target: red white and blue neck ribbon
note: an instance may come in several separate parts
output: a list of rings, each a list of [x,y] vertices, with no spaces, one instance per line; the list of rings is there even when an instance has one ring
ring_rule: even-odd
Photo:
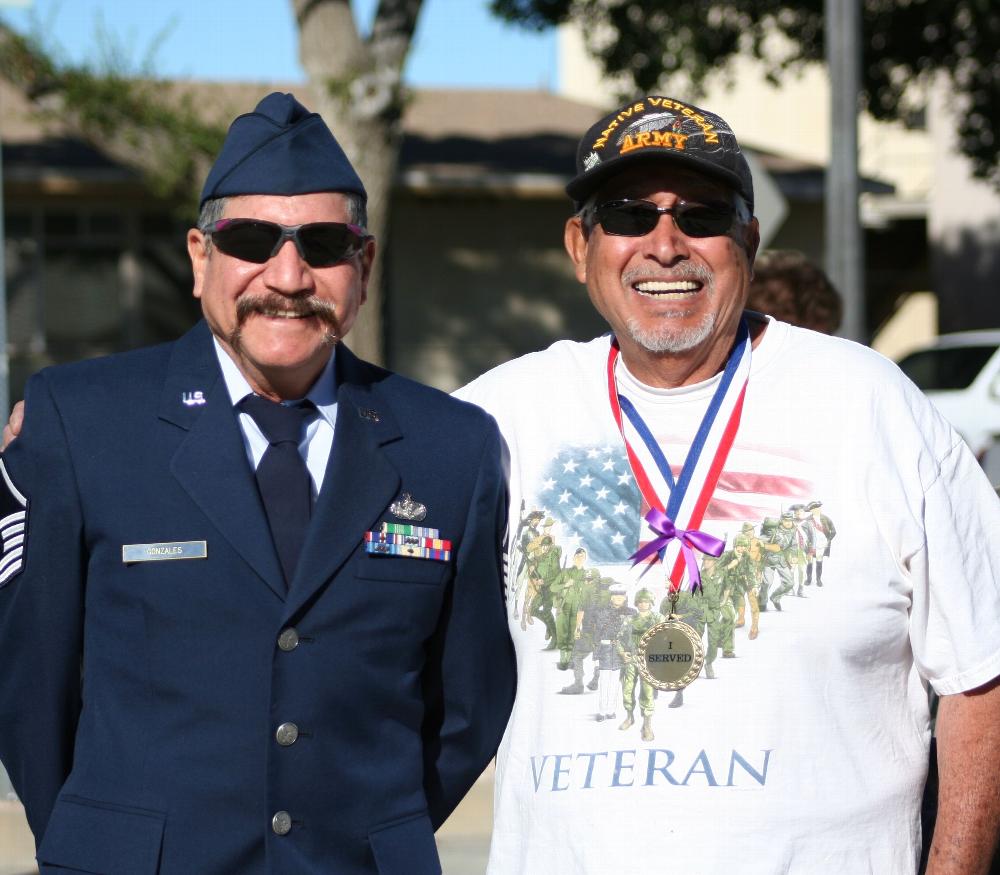
[[[671,570],[670,587],[672,592],[680,589],[686,572],[692,592],[700,589],[700,574],[694,550],[714,556],[721,555],[726,542],[698,529],[723,470],[738,429],[750,373],[751,343],[748,326],[744,320],[740,325],[736,339],[712,398],[676,479],[664,452],[632,403],[617,390],[616,365],[620,352],[616,339],[612,339],[607,368],[609,399],[613,416],[621,434],[634,478],[649,510],[644,517],[655,537],[630,556],[634,563],[653,560],[654,555]],[[668,495],[667,502],[662,501],[660,495]],[[629,434],[639,439],[630,441]]]

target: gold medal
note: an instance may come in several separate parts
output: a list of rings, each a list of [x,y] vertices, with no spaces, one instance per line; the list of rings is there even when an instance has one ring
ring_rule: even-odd
[[[704,664],[705,656],[701,636],[690,626],[672,614],[667,619],[649,628],[640,639],[637,650],[638,670],[645,681],[657,689],[674,691],[683,689],[697,678]]]

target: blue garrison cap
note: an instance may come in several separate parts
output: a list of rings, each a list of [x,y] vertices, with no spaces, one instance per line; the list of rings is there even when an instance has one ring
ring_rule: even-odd
[[[310,112],[290,94],[275,92],[262,99],[253,112],[238,116],[230,127],[221,151],[209,173],[202,191],[200,205],[213,198],[254,194],[292,195],[327,191],[348,192],[367,198],[363,184],[330,130],[318,114]]]

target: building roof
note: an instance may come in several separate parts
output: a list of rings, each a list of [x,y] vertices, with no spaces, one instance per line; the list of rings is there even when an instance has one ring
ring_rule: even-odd
[[[397,187],[417,193],[489,193],[525,197],[565,197],[563,188],[572,174],[577,140],[604,108],[538,90],[468,89],[415,89],[405,107]],[[69,133],[57,119],[42,119],[19,90],[0,80],[0,138],[3,144],[4,176],[9,185],[59,190],[75,185],[141,189],[141,176],[134,170]],[[230,83],[175,81],[170,86],[178,96],[195,95],[207,118],[229,119],[248,110],[268,92],[277,89],[294,91],[307,106],[315,102],[307,84]],[[760,163],[773,175],[783,194],[793,201],[822,200],[824,169],[820,166],[752,148]],[[890,185],[871,179],[863,181],[862,190],[881,194],[893,191]]]
[[[400,182],[404,188],[417,191],[497,191],[524,196],[564,196],[564,186],[572,175],[578,138],[606,108],[570,99],[545,91],[446,89],[423,89],[416,91],[404,114],[405,135],[400,156]],[[822,201],[825,179],[823,166],[750,146],[760,164],[774,177],[783,195],[793,201]],[[878,180],[862,178],[862,191],[878,194],[892,193],[892,186]]]
[[[542,91],[422,89],[415,92],[403,115],[404,137],[400,157],[400,183],[406,188],[419,191],[434,190],[473,191],[478,190],[507,191],[524,195],[550,194],[565,197],[563,187],[573,172],[577,139],[600,112],[595,107]]]

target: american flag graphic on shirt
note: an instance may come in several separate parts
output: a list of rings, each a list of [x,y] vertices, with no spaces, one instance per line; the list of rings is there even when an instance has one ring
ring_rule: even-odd
[[[631,472],[624,446],[614,445],[563,447],[556,453],[545,468],[533,505],[558,522],[559,542],[565,547],[585,546],[593,564],[629,564],[629,558],[651,535],[642,518],[649,508],[642,499]],[[811,485],[796,460],[767,449],[759,449],[736,444],[707,509],[702,527],[715,533],[734,535],[743,521],[758,522],[769,516],[777,516],[791,504],[811,498]],[[683,458],[686,446],[668,440],[662,443],[675,477],[679,476],[681,466],[675,461]]]

